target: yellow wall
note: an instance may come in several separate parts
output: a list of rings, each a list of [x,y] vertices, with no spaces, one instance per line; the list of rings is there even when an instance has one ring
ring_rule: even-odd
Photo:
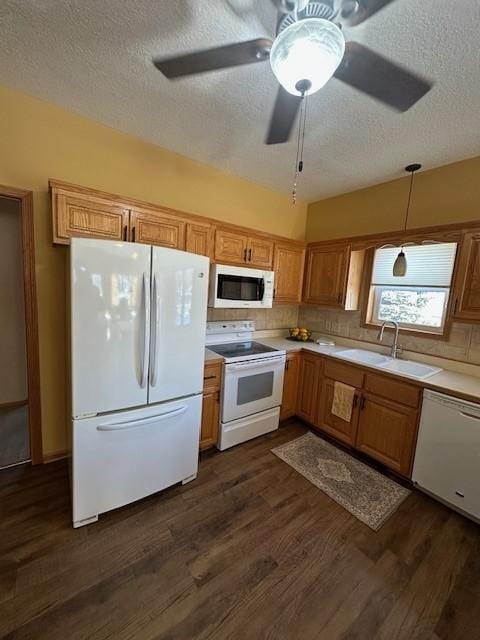
[[[403,228],[409,185],[409,177],[404,178],[312,203],[308,207],[306,240],[316,241],[396,230]],[[418,173],[415,177],[414,190],[408,224],[409,228],[438,225],[480,219],[480,156],[435,169]]]
[[[0,86],[0,184],[32,190],[34,195],[36,266],[40,343],[41,387],[44,453],[48,455],[66,448],[66,386],[65,382],[66,306],[66,249],[52,247],[51,211],[47,188],[48,178],[55,178],[207,216],[298,239],[303,238],[306,220],[306,204],[299,203],[294,207],[289,196],[280,194],[86,119],[52,105]],[[202,144],[200,137],[191,144]]]

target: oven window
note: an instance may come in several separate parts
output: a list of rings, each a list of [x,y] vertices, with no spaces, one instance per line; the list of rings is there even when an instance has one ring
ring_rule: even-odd
[[[252,301],[259,301],[263,300],[264,282],[263,278],[257,278],[231,275],[219,274],[217,288],[217,298],[227,300]]]
[[[253,402],[259,400],[271,397],[273,392],[274,374],[273,370],[267,372],[250,375],[246,375],[238,379],[237,394],[237,405],[241,405]]]

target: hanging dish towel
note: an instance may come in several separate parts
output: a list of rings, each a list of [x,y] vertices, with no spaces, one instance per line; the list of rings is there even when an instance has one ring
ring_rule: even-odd
[[[336,416],[347,422],[350,422],[352,414],[355,388],[340,382],[334,382],[334,394],[331,412]]]

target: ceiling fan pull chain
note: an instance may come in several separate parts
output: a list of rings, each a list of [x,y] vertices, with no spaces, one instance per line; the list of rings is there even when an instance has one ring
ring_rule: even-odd
[[[302,168],[300,168],[300,161],[299,163],[300,154],[301,136],[303,115],[304,109],[304,97],[303,95],[300,107],[300,114],[298,130],[297,143],[294,178],[292,192],[292,200],[293,204],[296,204],[298,174],[303,169],[303,162],[302,164]]]
[[[308,94],[303,95],[303,110],[301,115],[303,116],[303,122],[301,125],[302,132],[301,133],[302,137],[301,141],[300,160],[298,164],[298,171],[302,173],[304,163],[303,161],[304,145],[306,125],[307,103]]]

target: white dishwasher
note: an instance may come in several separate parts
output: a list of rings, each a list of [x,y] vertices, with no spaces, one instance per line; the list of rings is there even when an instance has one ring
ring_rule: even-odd
[[[474,519],[480,522],[480,405],[431,391],[425,390],[412,478],[413,482],[420,488]]]

